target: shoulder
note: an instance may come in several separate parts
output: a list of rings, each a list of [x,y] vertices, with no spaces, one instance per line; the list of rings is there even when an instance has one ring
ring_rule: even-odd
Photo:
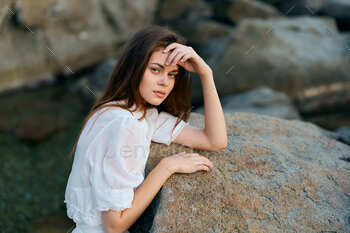
[[[106,114],[105,118],[108,118],[109,120],[109,124],[113,126],[118,125],[120,125],[121,128],[129,127],[138,128],[142,125],[141,122],[138,121],[136,115],[134,115],[127,110],[123,109],[111,109],[102,114]]]
[[[133,114],[129,111],[120,107],[110,106],[106,106],[108,107],[103,107],[103,108],[98,110],[94,113],[92,118],[100,118],[100,120],[109,122],[118,119],[127,119],[132,122],[135,122],[136,119],[135,114]]]
[[[92,115],[87,124],[87,128],[89,128],[89,132],[93,131],[96,135],[96,133],[106,131],[114,128],[114,129],[118,128],[119,129],[142,130],[142,124],[138,121],[136,117],[131,114],[128,110],[116,107],[105,107],[98,110]]]
[[[160,124],[164,123],[165,122],[170,122],[168,121],[172,122],[177,120],[179,118],[165,111],[163,111],[159,113],[156,118],[157,118],[157,123]]]

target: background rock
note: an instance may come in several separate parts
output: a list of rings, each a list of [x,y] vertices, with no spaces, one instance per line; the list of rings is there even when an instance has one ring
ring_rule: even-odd
[[[272,6],[260,1],[252,0],[232,0],[228,1],[216,1],[214,5],[214,14],[216,18],[223,19],[229,22],[234,24],[239,22],[240,20],[250,18],[270,18],[275,17],[280,15],[277,9]]]
[[[265,0],[263,1],[272,4],[280,10],[283,14],[291,16],[302,15],[308,15],[315,16],[326,15],[335,18],[339,27],[341,31],[349,31],[350,27],[349,22],[350,2],[346,0],[297,0],[293,1],[273,0]]]
[[[82,97],[83,101],[87,104],[92,105],[99,95],[101,95],[104,88],[106,86],[115,65],[117,61],[112,59],[108,59],[97,66],[95,70],[81,78],[75,85],[71,87],[71,91],[74,92],[78,92]]]
[[[152,21],[157,1],[123,1],[113,2],[108,0],[64,1],[53,0],[47,1],[38,1],[34,3],[30,1],[18,0],[11,11],[11,16],[4,27],[0,40],[0,55],[8,59],[0,61],[0,92],[24,86],[29,83],[38,82],[56,73],[71,75],[78,70],[98,63],[105,58],[117,53],[120,47],[131,34]]]
[[[159,12],[158,14],[159,20],[165,20],[165,21],[169,20],[173,20],[183,16],[191,9],[197,6],[202,1],[198,0],[188,1],[184,0],[180,0],[175,2],[170,0],[161,0],[159,4],[160,4],[159,8]]]
[[[0,28],[1,30],[1,26],[4,18],[10,13],[9,10],[10,2],[11,4],[12,0],[2,0],[0,4]]]
[[[338,140],[339,140],[349,145],[350,145],[350,127],[342,127],[338,129],[337,128],[336,133],[339,135],[337,136]],[[350,155],[349,154],[347,158],[350,159]],[[350,160],[348,161],[349,163],[350,161]]]
[[[149,232],[156,214],[153,231],[169,227],[186,229],[202,229],[197,232],[349,232],[349,151],[343,143],[347,143],[347,129],[350,123],[350,110],[348,89],[350,55],[348,0],[263,0],[259,1],[229,0],[210,0],[182,1],[154,0],[149,1],[77,0],[0,0],[0,116],[1,186],[0,224],[2,232],[70,232],[75,224],[67,216],[63,199],[65,186],[71,166],[69,156],[82,122],[93,102],[103,89],[126,41],[136,30],[150,23],[166,26],[184,35],[187,42],[213,68],[216,87],[223,104],[230,104],[230,96],[238,94],[249,97],[248,91],[264,85],[289,97],[303,119],[336,132],[322,130],[315,126],[297,121],[285,121],[254,114],[226,114],[230,144],[225,150],[213,154],[176,145],[168,147],[153,143],[151,149],[155,156],[149,159],[148,172],[162,156],[179,152],[180,148],[205,154],[217,164],[211,173],[202,172],[190,175],[176,174],[158,194],[143,216],[133,226],[131,232]],[[203,95],[199,76],[192,73],[192,105],[203,107]],[[257,102],[263,104],[274,110],[279,102],[287,104],[281,94],[266,96]],[[203,126],[203,118],[193,113],[191,120],[194,125]],[[231,15],[229,8],[236,11]]]
[[[350,29],[350,2],[346,0],[325,0],[325,4],[323,6],[319,11],[319,13],[333,17],[338,21],[338,24],[341,30],[345,31],[349,31]]]
[[[211,41],[220,38],[226,37],[230,34],[231,30],[231,28],[226,25],[217,22],[212,20],[201,20],[199,21],[191,22],[186,22],[182,21],[182,23],[180,23],[174,26],[174,29],[183,35],[187,40],[191,42],[191,44],[197,45],[209,43]]]
[[[350,40],[350,36],[338,34],[335,22],[329,18],[317,18],[299,17],[290,19],[269,20],[251,19],[242,21],[234,31],[230,35],[230,41],[226,49],[222,53],[213,55],[209,60],[215,74],[216,84],[219,91],[222,96],[244,91],[262,85],[266,85],[276,90],[281,91],[292,97],[296,96],[300,91],[309,87],[314,87],[335,82],[344,82],[350,80],[350,66],[348,66],[349,58],[346,53],[346,47]]]
[[[225,97],[221,99],[222,108],[225,113],[242,112],[247,112],[266,115],[280,118],[289,119],[301,119],[296,109],[292,104],[288,97],[283,93],[277,92],[269,88],[265,87],[254,89],[245,93],[237,95]],[[195,109],[195,111],[204,115],[204,107],[200,107],[202,108]]]

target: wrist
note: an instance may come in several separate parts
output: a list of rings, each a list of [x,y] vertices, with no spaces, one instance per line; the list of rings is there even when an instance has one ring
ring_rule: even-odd
[[[200,77],[205,76],[211,76],[213,72],[212,71],[212,70],[208,64],[204,64],[198,73],[198,74]]]
[[[174,172],[175,174],[175,170],[174,166],[173,166],[169,163],[167,158],[163,158],[163,160],[162,158],[158,165],[164,172],[168,174],[169,178]]]

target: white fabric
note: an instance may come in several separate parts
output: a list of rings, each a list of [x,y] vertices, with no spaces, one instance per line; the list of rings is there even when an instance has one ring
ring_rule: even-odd
[[[146,118],[141,121],[136,120],[142,116],[142,112],[134,112],[133,114],[126,110],[116,107],[107,107],[98,111],[89,119],[84,128],[78,141],[74,158],[71,172],[69,176],[66,189],[64,202],[67,207],[67,215],[77,224],[74,233],[88,233],[103,232],[101,217],[101,211],[112,209],[113,210],[123,210],[127,208],[131,208],[135,190],[141,185],[144,179],[144,170],[148,157],[151,140],[168,145],[173,141],[187,123],[181,120],[171,135],[171,131],[177,119],[178,118],[168,113],[162,112],[159,115],[156,108],[148,109]]]
[[[178,118],[166,112],[160,112],[158,115],[157,121],[155,126],[155,130],[152,139],[152,141],[166,144],[166,145],[170,145],[175,139],[181,131],[181,130],[184,126],[189,124],[190,123],[181,120],[178,124],[178,125],[174,130],[172,134],[173,127],[175,124]]]

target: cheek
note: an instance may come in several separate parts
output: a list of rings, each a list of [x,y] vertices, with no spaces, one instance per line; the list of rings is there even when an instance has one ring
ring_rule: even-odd
[[[175,86],[175,80],[173,80],[172,83],[172,88],[171,88],[172,90]]]
[[[144,90],[142,91],[144,92],[148,90],[154,85],[152,77],[153,76],[149,74],[145,74],[142,79],[142,80],[140,84],[140,89]]]

